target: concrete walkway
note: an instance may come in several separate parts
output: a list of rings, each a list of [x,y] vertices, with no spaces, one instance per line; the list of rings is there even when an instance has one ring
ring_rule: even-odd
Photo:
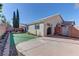
[[[77,40],[70,40],[74,38],[69,39],[71,38],[61,38],[47,37],[41,37],[39,38],[34,39],[24,42],[21,43],[16,46],[17,50],[24,55],[29,56],[52,56],[57,55],[55,56],[59,55],[57,56],[64,55],[69,56],[69,55],[73,56],[71,55],[78,55],[79,57],[79,41]]]

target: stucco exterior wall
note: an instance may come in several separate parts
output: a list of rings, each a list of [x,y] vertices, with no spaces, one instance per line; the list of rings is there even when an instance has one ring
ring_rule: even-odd
[[[29,28],[28,31],[30,33],[34,34],[38,36],[44,36],[44,24],[42,23],[39,24],[39,29],[35,29],[35,25],[31,25],[27,28]]]
[[[61,35],[68,36],[69,36],[69,27],[71,26],[68,25],[66,26],[61,27],[62,31],[61,29]]]
[[[28,32],[36,35],[35,25],[31,25],[29,26],[28,27]]]
[[[40,36],[44,36],[44,24],[42,23],[39,24],[40,27],[37,31],[37,35]]]
[[[51,24],[52,30],[52,35],[54,35],[56,25],[59,23],[61,24],[63,21],[59,15],[58,16],[54,16],[47,18],[48,20],[44,22],[45,30],[44,29],[45,33],[45,36],[47,36],[47,28],[50,26],[47,26],[48,23]]]

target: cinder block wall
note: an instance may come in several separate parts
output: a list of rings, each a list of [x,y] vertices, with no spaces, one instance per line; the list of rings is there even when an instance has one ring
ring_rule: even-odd
[[[69,35],[70,37],[74,37],[79,38],[79,30],[73,26],[70,26],[69,29]]]

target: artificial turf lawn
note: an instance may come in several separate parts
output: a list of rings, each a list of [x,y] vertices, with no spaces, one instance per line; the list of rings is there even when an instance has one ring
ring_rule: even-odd
[[[13,47],[15,45],[13,37],[13,35],[14,34],[10,33],[10,46]]]
[[[13,34],[13,37],[15,44],[18,44],[24,41],[26,41],[36,38],[38,36],[31,35],[27,33],[19,33],[17,34]]]

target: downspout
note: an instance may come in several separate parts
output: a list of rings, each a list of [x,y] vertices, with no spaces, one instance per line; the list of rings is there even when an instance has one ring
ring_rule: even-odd
[[[37,31],[36,24],[35,25],[36,34],[37,36]]]

